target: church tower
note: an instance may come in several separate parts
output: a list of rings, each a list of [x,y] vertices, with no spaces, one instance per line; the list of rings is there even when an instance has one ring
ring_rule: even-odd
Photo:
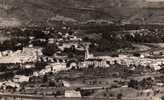
[[[85,47],[85,59],[89,59],[89,44],[86,44]]]
[[[90,58],[94,56],[91,54],[90,55],[89,48],[91,43],[84,43],[85,53],[85,60]]]

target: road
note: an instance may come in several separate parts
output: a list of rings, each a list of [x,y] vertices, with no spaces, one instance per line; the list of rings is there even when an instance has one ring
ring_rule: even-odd
[[[71,98],[57,97],[59,98],[52,97],[48,96],[50,97],[46,96],[48,97],[43,96],[39,96],[29,95],[15,94],[6,94],[0,93],[0,100],[119,100],[115,98],[90,98],[92,97],[88,98],[90,97],[76,98]],[[141,97],[143,98],[122,98],[122,100],[152,100],[148,97],[144,97],[146,98]]]

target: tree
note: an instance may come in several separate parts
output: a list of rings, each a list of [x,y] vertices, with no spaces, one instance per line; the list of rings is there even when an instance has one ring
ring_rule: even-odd
[[[150,76],[149,78],[144,78],[140,83],[142,87],[142,88],[147,89],[152,88],[154,80],[153,82],[153,80]]]
[[[128,87],[129,87],[133,88],[138,89],[138,81],[134,80],[130,80],[129,84],[128,82]]]
[[[121,100],[123,95],[121,94],[123,93],[119,93],[117,96],[117,99]]]
[[[44,75],[43,79],[43,83],[47,82],[48,80],[48,76],[46,75]]]
[[[57,53],[58,48],[57,45],[53,44],[49,44],[45,46],[42,51],[44,55],[48,56],[52,56],[56,51]]]
[[[50,81],[49,84],[50,87],[55,87],[56,86],[55,82]]]
[[[140,53],[134,53],[133,56],[138,57],[142,56],[141,55]]]

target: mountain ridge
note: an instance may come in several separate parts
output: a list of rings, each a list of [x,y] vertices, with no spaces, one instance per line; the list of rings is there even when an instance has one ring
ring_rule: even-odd
[[[1,17],[0,23],[4,21],[3,20],[11,19],[15,20],[12,22],[19,22],[19,24],[17,23],[16,25],[31,23],[40,22],[47,23],[47,19],[48,20],[57,16],[61,16],[63,18],[71,19],[79,22],[91,20],[101,20],[101,19],[105,20],[116,21],[116,22],[121,20],[122,21],[126,23],[142,24],[145,23],[163,23],[164,21],[164,14],[161,9],[150,9],[145,0],[59,0],[11,0],[7,0],[4,2],[5,0],[0,0],[0,14],[1,12],[0,19]],[[146,3],[146,8],[145,6]]]

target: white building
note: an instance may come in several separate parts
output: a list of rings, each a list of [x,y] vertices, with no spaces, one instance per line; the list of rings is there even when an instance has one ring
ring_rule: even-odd
[[[17,83],[28,82],[29,81],[29,77],[28,76],[16,75],[15,77],[14,75],[13,82]]]
[[[39,73],[39,75],[45,75],[47,73],[51,72],[56,73],[60,71],[67,70],[69,69],[66,67],[66,63],[52,63],[48,65],[47,65],[45,69],[42,69]]]
[[[65,93],[65,97],[70,98],[74,97],[75,98],[80,98],[81,96],[81,95],[80,91],[70,90],[66,90]]]

